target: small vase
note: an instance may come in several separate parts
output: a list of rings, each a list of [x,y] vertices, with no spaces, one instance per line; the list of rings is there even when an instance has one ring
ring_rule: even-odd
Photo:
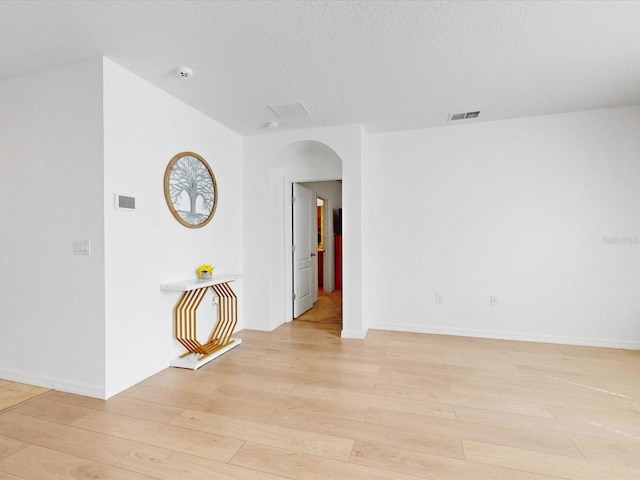
[[[208,272],[203,272],[200,274],[200,278],[203,279],[210,279],[212,278],[212,274]]]

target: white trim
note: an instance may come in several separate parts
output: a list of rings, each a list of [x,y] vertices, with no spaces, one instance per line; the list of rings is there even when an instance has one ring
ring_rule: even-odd
[[[69,380],[45,376],[35,375],[29,373],[8,369],[0,369],[0,377],[5,380],[58,390],[59,391],[81,395],[101,399],[105,399],[105,390],[103,386],[100,386],[77,382]]]
[[[292,219],[293,211],[293,206],[290,200],[293,193],[293,181],[284,177],[284,188],[285,192],[284,197],[284,252],[284,284],[285,288],[284,293],[284,307],[285,316],[282,323],[292,322],[293,318],[293,261],[291,247],[293,244],[293,223]]]
[[[270,324],[266,326],[262,323],[257,323],[249,324],[245,324],[242,329],[237,330],[233,333],[239,332],[243,330],[250,330],[266,332],[271,332],[283,324],[281,323],[274,325]]]
[[[149,363],[134,370],[116,381],[109,382],[108,388],[106,390],[103,398],[107,399],[135,385],[152,376],[169,367],[169,360],[164,361],[158,361],[153,363]]]
[[[341,338],[354,339],[361,339],[361,340],[365,338],[367,334],[367,331],[350,331],[342,330],[341,333]]]
[[[623,349],[630,350],[640,350],[640,342],[619,340],[578,337],[568,337],[553,335],[535,334],[512,332],[467,329],[451,328],[432,326],[424,326],[404,324],[387,324],[379,323],[377,324],[369,325],[369,329],[435,334],[494,339],[556,344],[582,346]]]

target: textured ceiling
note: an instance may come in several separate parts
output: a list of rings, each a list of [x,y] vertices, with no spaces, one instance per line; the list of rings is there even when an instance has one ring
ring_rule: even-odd
[[[265,123],[275,117],[266,105],[302,101],[311,113],[309,118],[281,120],[282,129],[362,122],[369,133],[445,125],[449,113],[482,110],[480,118],[462,123],[627,105],[640,104],[640,2],[562,2],[320,1],[117,1],[89,2],[9,1],[0,1],[0,78],[18,75],[50,66],[103,55],[243,135],[266,132]],[[195,73],[189,81],[177,78],[173,70],[182,64],[191,67]]]

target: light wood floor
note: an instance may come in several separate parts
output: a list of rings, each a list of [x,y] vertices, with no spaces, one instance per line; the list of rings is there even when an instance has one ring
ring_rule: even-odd
[[[272,332],[240,331],[244,344],[197,371],[168,369],[106,402],[54,391],[0,415],[0,480],[99,479],[135,480],[152,478],[169,480],[246,479],[444,479],[449,480],[640,479],[640,352],[378,331],[370,331],[365,341],[339,339],[339,325],[296,321]]]
[[[49,389],[4,380],[0,379],[0,412],[8,409],[46,393]]]
[[[328,293],[322,289],[318,289],[318,300],[313,306],[313,308],[302,314],[296,321],[308,321],[324,323],[342,324],[342,292],[338,290]]]

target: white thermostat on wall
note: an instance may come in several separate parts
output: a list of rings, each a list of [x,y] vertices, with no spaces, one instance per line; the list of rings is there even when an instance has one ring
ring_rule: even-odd
[[[115,210],[134,211],[136,207],[135,202],[136,201],[135,197],[119,194],[115,194],[114,203]]]

